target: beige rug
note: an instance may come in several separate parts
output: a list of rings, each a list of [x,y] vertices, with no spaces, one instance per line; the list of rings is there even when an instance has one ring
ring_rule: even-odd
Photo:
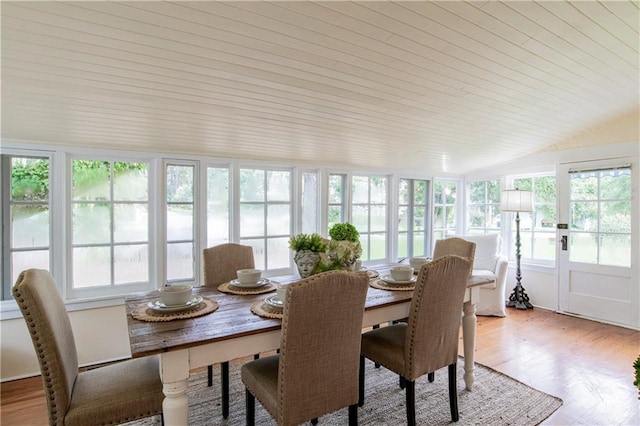
[[[464,388],[462,358],[458,364],[458,380],[460,421],[455,425],[538,425],[562,405],[561,399],[536,390],[492,369],[476,364],[476,379],[473,391],[468,391]],[[231,402],[229,419],[225,421],[221,417],[219,370],[214,370],[214,387],[206,387],[206,372],[193,375],[190,380],[188,393],[190,404],[189,425],[245,425],[245,406],[244,391],[239,376],[239,366],[231,366]],[[364,406],[359,409],[359,425],[406,425],[404,393],[398,386],[398,376],[383,368],[375,369],[372,362],[366,361],[366,397]],[[429,383],[425,375],[416,382],[416,407],[417,423],[423,425],[445,425],[451,423],[448,398],[447,368],[437,371],[434,383]],[[321,417],[319,425],[348,425],[347,408],[333,414]],[[256,425],[274,425],[275,423],[265,410],[256,401]],[[143,426],[160,425],[159,417],[127,423],[127,426]]]

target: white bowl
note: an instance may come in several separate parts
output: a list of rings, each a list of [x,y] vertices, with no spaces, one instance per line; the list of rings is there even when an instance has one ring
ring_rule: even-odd
[[[423,264],[431,262],[430,261],[430,259],[423,257],[411,257],[409,261],[411,268],[412,266],[415,270],[419,270]]]
[[[237,274],[238,280],[241,284],[256,284],[261,276],[261,271],[257,269],[240,269],[242,270],[237,270]]]
[[[391,277],[396,281],[407,281],[411,280],[413,276],[414,268],[409,266],[393,266],[390,271],[391,273]]]
[[[162,287],[159,291],[160,293],[160,302],[167,306],[174,306],[185,305],[192,297],[192,286],[187,284],[182,284],[178,285],[170,285]]]

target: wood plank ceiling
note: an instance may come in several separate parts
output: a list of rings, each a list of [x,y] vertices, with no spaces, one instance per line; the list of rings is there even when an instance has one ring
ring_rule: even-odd
[[[533,153],[601,123],[638,110],[639,79],[639,3],[635,1],[535,2],[530,1],[418,2],[105,2],[2,2],[2,140],[253,159],[288,160],[307,163],[443,174],[462,174]]]

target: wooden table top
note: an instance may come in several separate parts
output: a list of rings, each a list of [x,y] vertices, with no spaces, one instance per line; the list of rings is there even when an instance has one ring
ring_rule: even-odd
[[[265,332],[278,330],[281,326],[281,320],[259,317],[251,312],[250,307],[253,302],[264,298],[273,293],[254,295],[237,295],[219,292],[216,287],[194,287],[194,294],[211,297],[219,304],[219,309],[212,313],[195,318],[158,322],[147,322],[134,319],[131,315],[132,310],[159,297],[158,291],[135,294],[126,298],[125,303],[132,357],[136,358],[215,342]],[[365,306],[365,310],[408,302],[412,296],[413,291],[388,291],[369,287]],[[299,280],[297,276],[272,278],[282,282]],[[483,280],[476,282],[470,281],[470,286],[483,284],[491,281]]]

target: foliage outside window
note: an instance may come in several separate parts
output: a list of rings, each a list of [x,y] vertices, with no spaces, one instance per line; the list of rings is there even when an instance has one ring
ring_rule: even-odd
[[[631,168],[624,168],[570,173],[570,202],[571,210],[570,233],[570,261],[604,265],[631,267]]]
[[[351,222],[356,228],[360,234],[360,241],[362,248],[361,260],[382,260],[387,258],[387,198],[388,178],[383,176],[353,176],[351,185],[352,209],[352,218]]]
[[[291,172],[283,170],[240,169],[240,235],[241,243],[252,246],[254,251],[256,269],[270,270],[291,267],[291,262],[288,244],[292,229],[291,213],[292,209],[292,197]]]
[[[319,209],[318,190],[318,174],[315,172],[301,172],[301,221],[300,226],[301,232],[310,234],[318,232],[318,213]]]
[[[403,179],[399,179],[398,202],[398,257],[403,258],[417,256],[428,256],[428,246],[427,248],[429,226],[428,225],[429,199],[428,194],[429,182],[425,180]]]
[[[167,282],[171,283],[192,281],[195,277],[194,264],[195,236],[195,200],[194,196],[195,190],[194,183],[195,175],[195,165],[189,164],[167,164],[166,169],[166,273]]]
[[[555,261],[556,253],[556,222],[557,218],[556,205],[557,192],[556,183],[556,176],[543,176],[520,177],[513,180],[513,187],[522,190],[533,191],[533,213],[524,212],[520,214],[521,257],[522,261],[549,263]],[[512,227],[511,241],[515,241],[515,223]],[[514,214],[510,214],[511,220],[515,221]]]
[[[346,175],[340,174],[330,174],[328,181],[328,197],[327,218],[328,230],[335,224],[347,221],[346,212]]]
[[[207,170],[207,247],[210,247],[229,242],[230,232],[230,208],[229,203],[230,199],[229,186],[229,169],[226,167],[219,167],[209,166]]]
[[[500,233],[500,182],[499,178],[494,180],[478,181],[472,182],[468,184],[467,199],[467,210],[468,214],[467,233],[472,234],[496,234]]]
[[[90,288],[109,287],[119,285],[149,282],[149,197],[148,164],[134,162],[74,159],[72,165],[71,200],[70,204],[72,236],[71,248],[72,252],[72,286],[74,290]]]
[[[433,197],[434,201],[433,236],[433,241],[445,238],[456,234],[456,212],[457,190],[458,183],[456,181],[442,180],[434,180],[434,186]]]
[[[51,247],[50,237],[51,231],[50,196],[50,161],[48,157],[37,157],[2,155],[2,195],[3,205],[2,209],[3,227],[3,250],[2,279],[4,283],[2,295],[2,300],[11,299],[11,286],[16,280],[21,271],[30,268],[36,268],[50,270],[51,258]]]

